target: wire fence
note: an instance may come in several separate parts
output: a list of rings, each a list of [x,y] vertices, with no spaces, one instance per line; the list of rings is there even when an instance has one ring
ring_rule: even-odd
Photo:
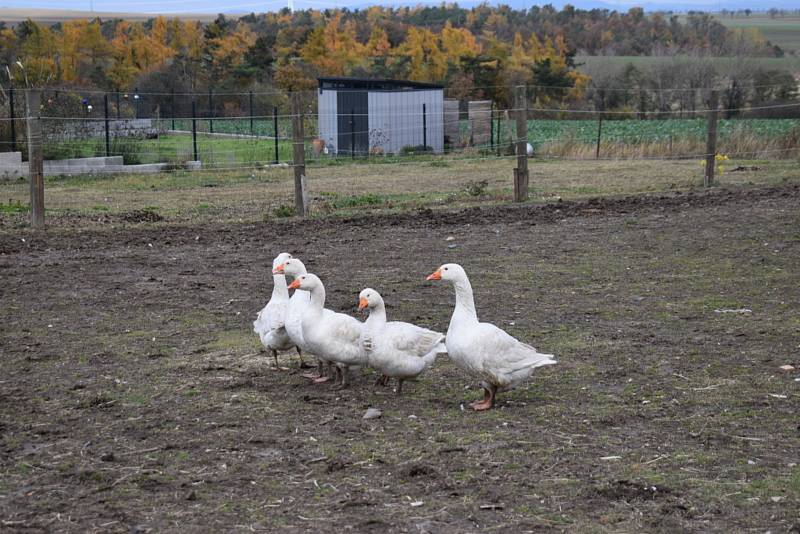
[[[684,159],[706,157],[708,109],[697,106],[693,109],[571,109],[531,98],[524,108],[503,107],[476,97],[447,98],[453,89],[426,90],[370,91],[351,89],[309,91],[297,94],[305,136],[294,140],[292,95],[280,92],[115,92],[45,89],[42,96],[41,118],[45,172],[163,172],[200,169],[249,169],[272,165],[292,166],[295,160],[294,143],[302,141],[307,166],[334,164],[347,160],[378,161],[396,164],[427,158],[514,158],[519,141],[529,143],[528,154],[545,159]],[[730,118],[718,121],[717,151],[730,157],[749,159],[800,158],[800,102],[795,99],[738,107],[719,106],[718,112]],[[25,92],[13,89],[7,93],[0,122],[0,152],[21,152],[21,162],[27,159]],[[97,168],[77,165],[71,170],[57,164],[66,160],[114,157]],[[527,130],[520,135],[515,120],[518,113],[525,113]],[[529,87],[530,96],[542,87]],[[0,175],[9,174],[0,166]]]

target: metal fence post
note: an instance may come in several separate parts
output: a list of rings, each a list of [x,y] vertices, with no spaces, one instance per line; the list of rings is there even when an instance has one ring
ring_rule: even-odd
[[[598,120],[598,126],[596,146],[596,150],[595,159],[599,159],[601,142],[602,128],[602,122],[603,120],[601,115]]]
[[[174,131],[176,127],[175,126],[176,107],[175,104],[175,94],[174,87],[171,91],[171,129]]]
[[[426,105],[424,102],[422,105],[422,113],[423,135],[423,151],[427,152],[427,124]]]
[[[214,116],[213,107],[213,103],[212,90],[213,89],[209,88],[208,96],[209,106],[209,133],[213,133],[213,114]]]
[[[108,94],[104,92],[104,117],[105,141],[106,157],[110,156],[110,143],[109,120],[109,111]]]
[[[33,228],[43,229],[45,224],[44,211],[43,150],[42,144],[41,113],[40,105],[41,97],[41,89],[26,89],[27,122],[27,137],[30,183],[31,207],[31,223]]]
[[[306,213],[305,199],[306,195],[305,188],[305,161],[304,132],[303,123],[301,93],[295,91],[292,96],[293,164],[294,168],[295,188],[295,207],[297,215],[304,217]]]
[[[279,145],[278,122],[278,110],[277,106],[273,106],[273,115],[274,137],[274,153],[275,151],[274,163],[277,164],[279,163]]]
[[[196,101],[194,95],[192,97],[191,109],[192,113],[192,132],[193,154],[193,161],[199,161],[197,147],[197,139],[196,116]]]
[[[496,135],[497,140],[496,145],[497,151],[497,155],[500,155],[502,140],[502,128],[501,117],[502,113],[501,110],[498,110],[497,120]]]
[[[494,137],[495,133],[494,126],[494,104],[493,99],[490,104],[490,115],[489,119],[490,125],[490,150],[493,151],[494,149]]]
[[[251,90],[249,93],[249,104],[250,126],[250,135],[254,137],[254,116],[253,93]]]
[[[527,134],[527,112],[526,87],[523,85],[516,88],[515,106],[516,110],[516,131],[517,141],[516,145],[517,159],[517,168],[514,169],[514,201],[521,202],[526,200],[528,196]]]
[[[712,90],[710,94],[707,134],[706,160],[704,180],[704,187],[710,187],[714,183],[717,134],[718,100],[718,91]]]
[[[15,118],[14,94],[14,90],[13,86],[9,88],[10,121],[11,148],[12,153],[17,151],[16,143],[16,131]]]
[[[117,89],[116,94],[116,118],[120,120],[120,105],[121,107],[120,98],[120,93]]]
[[[350,122],[349,120],[350,127],[351,155],[351,159],[355,159],[355,132],[354,111],[351,107],[350,114]]]
[[[138,86],[137,88],[136,86],[134,95],[135,105],[135,118],[138,119],[140,118],[140,96],[138,90]]]

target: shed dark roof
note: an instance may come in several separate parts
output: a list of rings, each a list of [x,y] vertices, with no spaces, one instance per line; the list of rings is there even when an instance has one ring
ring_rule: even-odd
[[[320,77],[318,80],[320,90],[329,89],[333,90],[344,89],[352,89],[382,91],[408,91],[438,89],[444,89],[443,85],[434,84],[405,80],[381,79],[353,78],[335,77]]]

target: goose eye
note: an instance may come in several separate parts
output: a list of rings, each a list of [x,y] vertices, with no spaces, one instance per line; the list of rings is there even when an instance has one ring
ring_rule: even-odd
[[[448,270],[447,266],[446,268],[445,266],[444,270]]]

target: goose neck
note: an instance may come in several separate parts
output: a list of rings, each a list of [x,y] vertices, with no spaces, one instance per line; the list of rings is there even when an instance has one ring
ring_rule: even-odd
[[[309,290],[310,296],[311,308],[320,311],[324,308],[326,296],[325,290],[323,286],[318,285]]]
[[[273,275],[273,285],[272,298],[288,298],[288,288],[285,277],[285,276],[281,274],[279,275]]]
[[[370,310],[369,315],[366,322],[370,324],[370,326],[379,326],[386,323],[387,319],[386,314],[384,303],[380,303],[374,307]]]
[[[464,279],[462,280],[457,280],[454,284],[456,299],[455,313],[466,318],[472,319],[477,322],[477,314],[475,309],[473,291],[470,283],[468,279]]]

